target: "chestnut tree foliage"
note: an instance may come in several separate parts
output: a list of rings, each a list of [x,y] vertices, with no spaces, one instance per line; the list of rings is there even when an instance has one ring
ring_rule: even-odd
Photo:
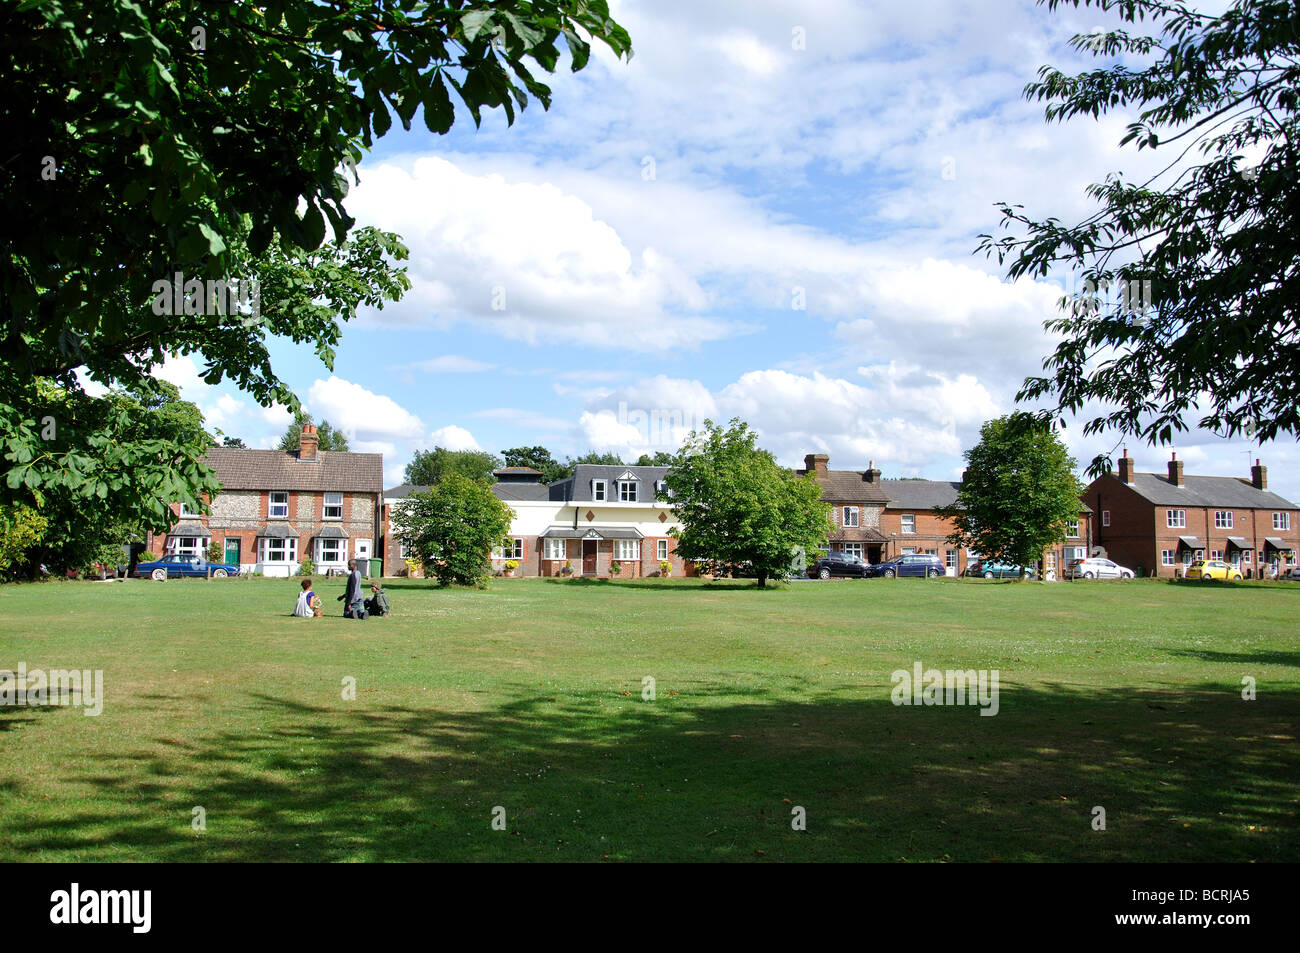
[[[141,527],[160,530],[158,509],[146,501],[181,496],[163,472],[170,465],[191,498],[208,488],[201,443],[118,442],[101,458],[103,427],[81,428],[80,419],[112,419],[114,409],[63,421],[58,445],[42,438],[41,419],[52,415],[43,387],[89,400],[79,375],[138,396],[158,389],[151,371],[170,353],[201,355],[206,382],[232,381],[266,407],[278,401],[297,411],[299,402],[271,366],[267,343],[272,336],[311,348],[331,369],[341,325],[361,308],[399,299],[410,283],[395,264],[408,254],[396,234],[356,228],[343,203],[364,152],[397,121],[408,130],[418,112],[429,130],[446,134],[462,108],[479,124],[484,110],[501,109],[508,123],[532,100],[548,106],[552,94],[536,73],[554,72],[565,48],[574,71],[587,64],[593,39],[630,57],[628,34],[611,20],[605,0],[306,0],[216,3],[205,0],[0,0],[0,32],[7,94],[0,109],[0,231],[0,452],[6,473],[0,484],[0,505],[39,505],[53,488],[102,500],[109,490],[137,503]],[[155,286],[179,273],[188,281],[260,280],[260,316],[209,306],[200,314],[157,314]]]
[[[1048,121],[1120,111],[1135,117],[1121,143],[1167,155],[1156,176],[1136,182],[1117,172],[1089,189],[1098,211],[1078,224],[1035,218],[1020,205],[1002,204],[1000,234],[982,236],[980,249],[996,257],[1012,279],[1069,269],[1084,290],[1063,300],[1064,314],[1046,323],[1062,340],[1044,363],[1045,374],[1027,379],[1018,398],[1051,400],[1060,414],[1100,406],[1084,424],[1085,434],[1111,429],[1159,444],[1197,423],[1226,436],[1241,434],[1263,440],[1300,433],[1300,149],[1297,102],[1300,91],[1300,13],[1294,0],[1236,0],[1220,13],[1202,13],[1177,0],[1038,0],[1052,10],[1068,5],[1094,8],[1119,18],[1122,28],[1074,36],[1073,48],[1104,61],[1098,68],[1072,75],[1046,65],[1025,91],[1026,98],[1045,102]],[[1089,471],[1106,472],[1111,462],[1098,456]]]

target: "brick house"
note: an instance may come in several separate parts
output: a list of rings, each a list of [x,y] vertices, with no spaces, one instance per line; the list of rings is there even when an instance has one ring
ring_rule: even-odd
[[[215,542],[221,549],[227,562],[238,563],[245,572],[258,571],[266,575],[293,575],[305,557],[311,557],[318,572],[345,570],[348,559],[379,556],[375,543],[381,538],[382,455],[319,450],[316,426],[305,425],[297,451],[211,448],[203,459],[213,470],[223,489],[208,503],[210,515],[196,513],[183,504],[172,504],[177,523],[165,534],[146,538],[146,547],[154,551],[199,555]]]
[[[1223,559],[1251,578],[1296,565],[1296,552],[1300,547],[1300,509],[1293,503],[1267,489],[1267,470],[1257,459],[1249,478],[1185,475],[1182,462],[1173,453],[1165,474],[1139,473],[1125,450],[1118,470],[1091,482],[1083,497],[1096,514],[1095,539],[1111,559],[1147,575],[1173,577],[1196,558]]]
[[[676,542],[667,532],[677,526],[670,504],[655,499],[667,472],[667,467],[603,466],[580,464],[571,478],[548,485],[541,483],[541,472],[526,467],[504,468],[494,471],[493,492],[509,506],[514,514],[508,536],[511,545],[496,548],[492,554],[493,571],[503,571],[508,561],[518,562],[515,576],[559,576],[567,565],[573,575],[610,577],[612,564],[618,561],[622,578],[660,575],[659,560],[668,559],[670,576],[695,575],[694,564],[685,564],[675,554]],[[427,488],[403,485],[384,492],[387,549],[395,554],[399,563],[405,555],[400,541],[391,530],[393,514],[411,494]]]
[[[874,564],[911,553],[938,555],[944,560],[948,576],[962,575],[979,557],[974,551],[952,546],[946,539],[955,529],[951,520],[936,515],[935,510],[955,503],[961,482],[908,479],[883,479],[872,461],[865,471],[829,470],[827,454],[807,454],[800,475],[811,472],[823,488],[822,499],[832,505],[832,518],[835,528],[828,538],[829,549],[855,554]],[[1090,546],[1091,511],[1081,504],[1078,520],[1067,526],[1067,541],[1043,553],[1043,574],[1058,573],[1070,559],[1086,557]]]

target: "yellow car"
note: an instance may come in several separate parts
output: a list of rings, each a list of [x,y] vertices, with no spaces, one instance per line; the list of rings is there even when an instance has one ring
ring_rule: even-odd
[[[1243,578],[1239,570],[1220,560],[1197,560],[1188,567],[1185,573],[1185,578],[1189,580],[1239,580]]]

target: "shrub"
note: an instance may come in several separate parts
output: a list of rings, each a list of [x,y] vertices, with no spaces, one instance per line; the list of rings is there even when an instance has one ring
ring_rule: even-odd
[[[144,563],[157,561],[160,558],[158,554],[152,551],[147,550],[139,553],[137,559],[137,563]]]
[[[304,557],[300,564],[298,572],[298,576],[310,576],[315,574],[316,570],[313,562],[310,557]]]
[[[619,561],[616,560],[611,562],[610,569],[611,574],[617,576],[621,574],[622,565]]]
[[[505,573],[511,574],[518,569],[519,563],[515,560],[507,560],[504,565]]]
[[[659,561],[660,574],[665,577],[670,575],[670,562],[666,559]]]

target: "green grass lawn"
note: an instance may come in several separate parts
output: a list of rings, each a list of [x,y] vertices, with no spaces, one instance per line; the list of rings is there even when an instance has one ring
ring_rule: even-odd
[[[104,714],[92,718],[73,708],[0,707],[0,861],[489,860],[1281,861],[1299,857],[1300,746],[1296,742],[1300,710],[1300,586],[1241,584],[990,583],[976,580],[800,582],[762,592],[740,582],[496,580],[488,591],[440,590],[420,581],[389,581],[395,618],[357,622],[335,617],[342,580],[318,586],[331,617],[292,619],[295,580],[24,584],[0,589],[0,667],[103,669]],[[999,669],[1000,714],[983,718],[976,707],[897,707],[890,702],[891,673],[919,662],[938,669]],[[1258,700],[1241,699],[1242,677],[1257,679]],[[1093,806],[1106,808],[1106,831],[1092,830]],[[206,810],[206,831],[191,829],[193,807]],[[806,809],[806,831],[792,830],[793,808]],[[643,677],[655,678],[656,698],[642,700]],[[342,698],[344,678],[356,678],[355,701]],[[505,808],[505,830],[492,829],[494,807]]]

